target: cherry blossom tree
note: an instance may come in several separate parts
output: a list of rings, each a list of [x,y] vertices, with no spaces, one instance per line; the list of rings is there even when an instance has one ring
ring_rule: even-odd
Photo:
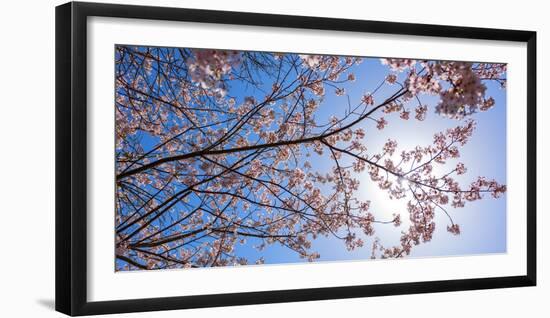
[[[345,90],[352,85],[363,85],[354,71],[364,60],[356,57],[174,48],[117,46],[115,59],[116,73],[116,270],[157,269],[236,265],[263,263],[262,250],[276,244],[292,251],[310,262],[321,257],[312,247],[312,241],[322,236],[342,241],[342,247],[350,250],[370,247],[373,258],[398,258],[407,256],[415,246],[432,240],[435,227],[434,215],[441,213],[447,215],[449,235],[460,235],[460,225],[454,222],[448,207],[462,208],[474,201],[501,197],[507,188],[489,177],[479,176],[467,184],[459,184],[455,177],[467,173],[467,163],[449,164],[453,159],[460,158],[461,148],[469,142],[477,126],[471,115],[494,108],[495,100],[487,94],[486,82],[493,81],[505,88],[506,65],[498,64],[402,59],[380,59],[387,72],[375,87],[363,87],[365,94],[355,101]],[[432,139],[411,149],[401,149],[397,139],[388,139],[381,149],[370,149],[367,143],[389,125],[398,125],[402,121],[414,121],[421,125],[429,112],[456,120],[456,126],[435,134]],[[372,182],[391,199],[402,201],[402,211],[396,211],[391,218],[381,219],[370,209],[371,201],[358,193],[360,182]],[[400,243],[388,245],[376,232],[377,227],[392,227],[401,232]],[[322,115],[320,109],[329,95],[339,96],[342,105],[329,105],[343,110],[330,117]],[[241,255],[238,248],[253,240],[258,253],[256,258]],[[320,160],[329,160],[331,169],[318,169],[314,163]],[[437,103],[422,102],[426,96],[436,97]]]

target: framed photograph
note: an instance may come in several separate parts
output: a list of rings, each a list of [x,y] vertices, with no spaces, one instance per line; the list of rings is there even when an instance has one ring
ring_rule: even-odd
[[[186,9],[72,2],[56,7],[56,309],[68,316],[451,291],[536,285],[536,139],[536,33],[525,31]]]

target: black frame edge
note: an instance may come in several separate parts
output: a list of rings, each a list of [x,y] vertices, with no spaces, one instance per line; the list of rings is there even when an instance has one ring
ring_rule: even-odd
[[[56,7],[56,58],[55,62],[56,102],[55,128],[56,142],[56,232],[55,236],[56,244],[56,311],[75,316],[86,315],[242,305],[364,297],[530,286],[536,286],[536,32],[526,31],[404,23],[251,13],[97,3],[70,2]],[[87,302],[86,203],[86,154],[86,21],[88,16],[97,16],[213,23],[345,31],[424,36],[501,40],[527,43],[527,153],[527,272],[525,276],[487,278],[342,287],[253,292],[211,295],[185,296],[94,302]]]
[[[290,302],[328,300],[400,295],[473,290],[533,286],[532,281],[526,276],[507,277],[421,282],[356,286],[337,287],[255,292],[192,296],[170,297],[112,301],[90,302],[85,305],[82,312],[83,315],[93,315],[168,310],[206,308],[228,306],[267,304]]]
[[[470,27],[430,24],[349,19],[326,17],[289,15],[200,9],[195,9],[153,6],[115,4],[73,1],[72,3],[88,15],[93,16],[116,17],[137,19],[160,20],[169,20],[185,22],[195,22],[225,24],[247,25],[265,27],[295,28],[317,30],[325,30],[407,35],[473,39],[496,40],[522,42],[527,41],[533,32],[532,31],[474,27]]]
[[[536,148],[537,120],[536,116],[537,110],[537,69],[536,71],[537,58],[536,32],[530,32],[529,37],[526,41],[527,43],[527,161],[526,165],[527,173],[527,277],[533,285],[531,286],[536,286],[537,276],[536,272],[537,270],[537,225],[536,218],[537,204],[536,181],[537,159]]]
[[[55,118],[55,222],[55,310],[71,315],[72,311],[71,301],[72,297],[71,270],[71,203],[68,199],[71,194],[71,173],[70,169],[71,161],[71,91],[72,42],[71,31],[72,4],[68,3],[55,8]]]
[[[71,199],[72,203],[71,218],[72,241],[71,254],[71,260],[73,265],[71,275],[73,287],[72,300],[72,315],[78,316],[92,314],[86,311],[87,297],[87,178],[87,19],[89,15],[85,3],[72,2],[71,36],[72,44],[72,75],[71,122],[72,127],[71,144],[71,153],[73,157],[71,163],[71,178],[72,186]]]

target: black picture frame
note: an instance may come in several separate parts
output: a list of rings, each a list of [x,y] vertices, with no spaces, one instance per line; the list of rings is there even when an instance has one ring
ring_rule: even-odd
[[[55,304],[56,310],[69,315],[86,315],[253,304],[423,293],[526,286],[536,286],[536,32],[526,31],[372,21],[250,13],[174,8],[72,2],[56,7],[56,163],[56,289]],[[520,276],[451,280],[342,287],[285,290],[209,295],[189,296],[91,302],[87,302],[87,221],[86,217],[87,195],[87,141],[86,110],[87,18],[91,16],[214,23],[223,24],[345,31],[403,35],[510,41],[527,43],[527,189],[527,242],[526,275]]]

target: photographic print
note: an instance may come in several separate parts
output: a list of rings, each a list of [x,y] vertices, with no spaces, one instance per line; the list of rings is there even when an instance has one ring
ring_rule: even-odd
[[[419,57],[365,57],[217,49],[116,45],[114,59],[115,119],[115,179],[116,185],[114,262],[116,271],[153,270],[231,266],[353,261],[507,253],[506,169],[506,64],[483,61],[430,60]]]

